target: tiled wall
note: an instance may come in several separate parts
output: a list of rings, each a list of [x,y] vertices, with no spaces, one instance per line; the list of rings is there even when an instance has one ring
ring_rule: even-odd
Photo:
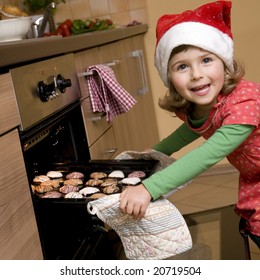
[[[82,19],[109,18],[116,24],[120,26],[125,25],[135,20],[139,21],[143,23],[148,23],[146,5],[146,0],[66,0],[65,4],[62,3],[58,5],[57,11],[55,17],[56,23],[62,22],[68,18],[73,19]],[[7,4],[18,4],[23,2],[23,0],[0,0],[0,5]]]
[[[137,20],[147,24],[146,1],[144,0],[67,0],[65,4],[60,4],[57,11],[56,17],[56,22],[60,22],[67,18],[77,19],[78,18],[84,19],[89,18],[95,19],[96,18],[109,18],[115,23],[119,25],[124,25],[136,20]]]

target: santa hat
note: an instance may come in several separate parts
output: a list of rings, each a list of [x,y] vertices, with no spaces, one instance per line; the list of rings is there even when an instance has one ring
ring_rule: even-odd
[[[168,87],[167,69],[168,65],[168,61],[172,51],[176,47],[182,45],[192,45],[216,54],[220,58],[221,58],[229,70],[233,71],[233,39],[230,27],[230,12],[232,4],[230,1],[217,1],[212,3],[206,4],[194,10],[195,11],[188,10],[180,14],[170,15],[164,15],[158,19],[156,30],[157,41],[155,53],[155,65],[166,87]]]

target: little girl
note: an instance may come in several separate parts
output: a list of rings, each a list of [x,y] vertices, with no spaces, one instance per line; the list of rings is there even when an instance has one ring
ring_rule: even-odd
[[[204,137],[206,141],[199,147],[191,151],[163,170],[154,174],[139,185],[133,188],[129,187],[120,195],[120,207],[123,212],[142,218],[151,199],[155,200],[175,188],[189,181],[227,156],[228,161],[240,172],[238,200],[235,210],[237,214],[245,219],[247,228],[253,241],[260,246],[260,92],[260,84],[249,82],[243,79],[244,70],[233,58],[233,42],[230,27],[230,19],[231,1],[218,1],[204,5],[193,11],[188,11],[175,15],[164,15],[157,22],[157,44],[155,54],[155,65],[165,85],[169,90],[165,97],[159,101],[160,107],[177,115],[184,123],[169,136],[153,147],[154,150],[170,155],[200,137]]]

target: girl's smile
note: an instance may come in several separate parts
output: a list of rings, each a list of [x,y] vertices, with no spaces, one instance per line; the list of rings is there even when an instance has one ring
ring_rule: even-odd
[[[184,98],[194,103],[194,113],[196,116],[196,111],[204,111],[203,115],[207,115],[216,102],[218,94],[221,92],[224,82],[224,64],[220,58],[209,52],[195,47],[191,47],[185,51],[176,54],[169,60],[168,71],[170,80],[179,94]]]
[[[200,86],[199,86],[191,89],[192,92],[193,90],[194,94],[195,94],[199,96],[203,96],[208,94],[210,87],[210,85],[208,84]]]

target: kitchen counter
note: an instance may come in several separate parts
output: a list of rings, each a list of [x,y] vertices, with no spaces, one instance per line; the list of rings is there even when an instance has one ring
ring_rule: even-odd
[[[145,24],[135,26],[129,27],[115,28],[115,29],[99,31],[77,35],[73,35],[69,37],[63,37],[57,36],[23,40],[8,42],[0,42],[0,54],[1,58],[0,62],[1,72],[5,72],[5,68],[10,69],[14,65],[27,62],[67,53],[75,52],[93,47],[125,38],[144,33],[148,30],[148,26]]]

